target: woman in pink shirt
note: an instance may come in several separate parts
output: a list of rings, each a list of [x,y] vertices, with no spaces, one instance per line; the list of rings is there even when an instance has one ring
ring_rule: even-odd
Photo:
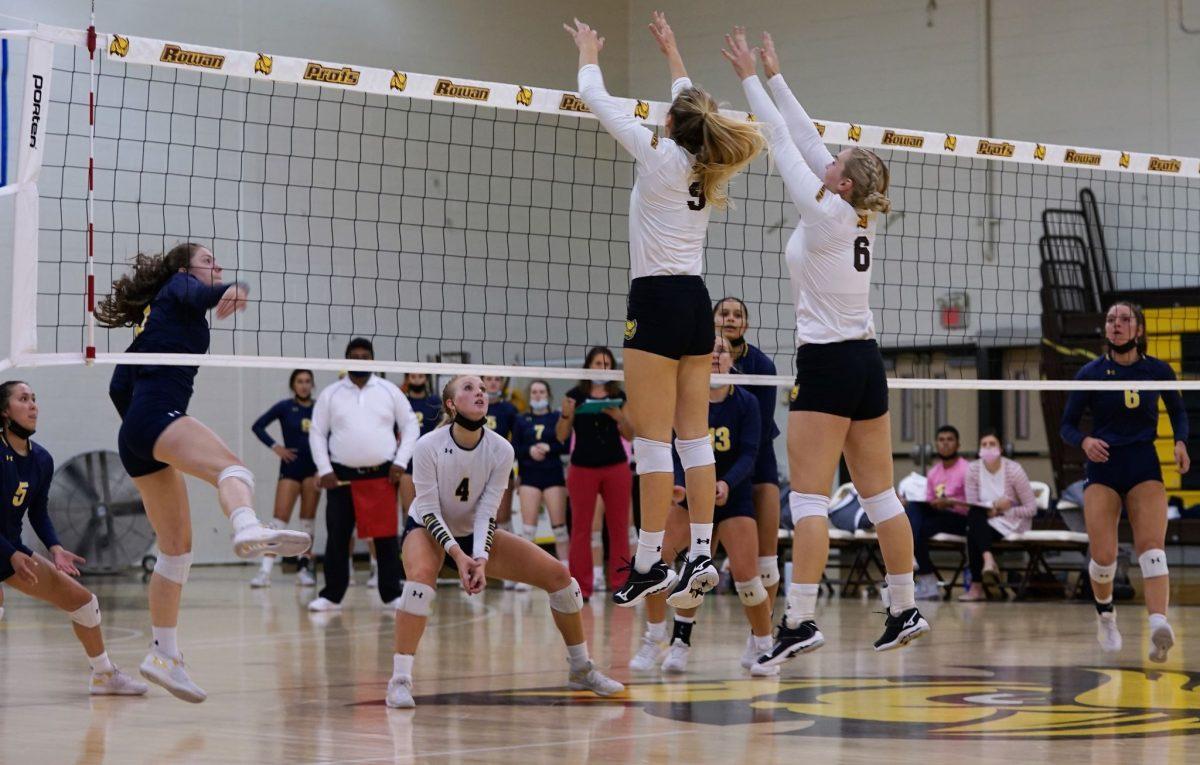
[[[969,464],[965,484],[967,501],[969,505],[967,531],[969,565],[973,581],[967,592],[957,599],[967,602],[987,599],[983,583],[994,585],[999,583],[999,570],[991,551],[992,543],[1011,535],[1023,533],[1031,528],[1037,509],[1035,496],[1026,473],[1018,463],[1002,456],[1000,439],[994,428],[983,431],[979,446],[979,459]]]

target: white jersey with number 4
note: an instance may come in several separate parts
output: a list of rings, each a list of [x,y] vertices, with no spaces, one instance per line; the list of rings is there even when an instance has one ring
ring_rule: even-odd
[[[461,537],[474,534],[474,551],[466,551],[474,558],[486,557],[498,507],[511,475],[514,453],[512,444],[492,430],[484,427],[482,439],[472,448],[461,447],[451,435],[451,426],[437,428],[419,439],[414,452],[412,477],[416,493],[408,515],[430,531],[447,552],[456,542],[438,533],[437,524],[441,524],[451,537]]]
[[[636,175],[630,198],[629,222],[630,262],[630,278],[665,275],[701,275],[703,271],[703,248],[711,211],[693,174],[695,158],[671,139],[658,136],[635,118],[631,110],[607,93],[599,66],[586,65],[577,72],[580,95],[601,124],[634,157]],[[682,90],[693,87],[689,79],[679,78],[672,83],[672,102]]]
[[[826,167],[834,161],[812,122],[779,74],[769,80],[776,101],[768,96],[756,74],[742,81],[752,112],[763,122],[774,160],[788,193],[800,214],[799,224],[787,243],[785,253],[796,311],[796,345],[821,344],[876,337],[869,300],[877,214],[858,211],[838,195],[825,188],[822,178]]]

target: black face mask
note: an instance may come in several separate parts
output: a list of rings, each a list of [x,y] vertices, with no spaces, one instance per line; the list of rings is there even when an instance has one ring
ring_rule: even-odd
[[[1136,339],[1133,339],[1121,344],[1114,344],[1108,341],[1108,346],[1112,352],[1120,354],[1126,353],[1137,348],[1138,343]]]
[[[27,440],[37,431],[25,428],[15,421],[10,420],[5,427],[6,430],[19,438]]]
[[[364,382],[370,377],[372,373],[368,371],[350,371],[348,374],[352,381],[359,382]]]
[[[744,336],[735,339],[729,340],[730,345],[735,351],[741,348],[746,343]]]
[[[408,389],[410,393],[415,394],[424,394],[426,389],[426,384],[409,384]]]
[[[486,416],[477,420],[470,420],[460,413],[456,413],[453,422],[463,428],[469,431],[476,431],[483,427],[486,421]]]

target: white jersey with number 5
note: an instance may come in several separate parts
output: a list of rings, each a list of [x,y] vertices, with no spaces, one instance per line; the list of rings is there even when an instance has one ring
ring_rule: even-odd
[[[753,113],[764,123],[774,162],[800,215],[800,222],[786,245],[786,258],[796,310],[796,345],[819,344],[875,338],[875,328],[869,303],[877,214],[858,211],[840,196],[826,189],[821,178],[827,165],[834,161],[813,124],[779,74],[769,80],[776,102],[768,96],[756,74],[742,81]]]
[[[631,194],[629,216],[630,278],[665,275],[701,275],[703,271],[703,249],[711,210],[694,178],[694,157],[669,138],[661,138],[635,118],[631,110],[607,93],[599,66],[586,64],[578,73],[580,95],[601,124],[635,159],[636,176]],[[672,101],[683,90],[693,86],[688,78],[679,78],[672,83]]]
[[[413,457],[413,479],[416,495],[409,512],[410,517],[428,529],[448,551],[454,541],[440,538],[429,516],[439,523],[455,538],[474,534],[475,551],[466,551],[475,558],[487,557],[485,546],[490,545],[489,534],[512,469],[514,450],[508,441],[491,429],[484,428],[482,438],[475,447],[468,449],[459,445],[451,435],[451,427],[446,426],[435,429],[418,440]]]

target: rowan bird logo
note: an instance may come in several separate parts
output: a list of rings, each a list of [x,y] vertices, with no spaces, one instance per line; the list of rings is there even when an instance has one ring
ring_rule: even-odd
[[[957,137],[947,133],[944,142],[944,149],[948,151],[956,151],[957,147]]]
[[[401,92],[402,92],[407,88],[407,74],[393,69],[393,74],[389,82],[389,88]]]
[[[861,140],[862,129],[860,125],[850,124],[848,131],[848,139],[857,142]]]
[[[520,86],[516,96],[516,103],[527,107],[532,105],[533,92],[531,88],[524,86]]]
[[[253,68],[254,72],[269,76],[272,72],[273,66],[273,57],[263,53],[259,53]]]
[[[108,51],[110,55],[114,55],[120,57],[126,57],[129,51],[129,39],[124,36],[113,34]]]
[[[1125,168],[1129,168],[1130,164],[1130,153],[1122,151],[1120,155],[1119,162],[1120,167]]]
[[[1044,160],[1046,155],[1046,146],[1039,143],[1040,144],[1036,144],[1035,149],[1033,154],[1036,160]]]
[[[649,118],[649,103],[641,100],[637,100],[633,113],[634,117],[644,120]]]

